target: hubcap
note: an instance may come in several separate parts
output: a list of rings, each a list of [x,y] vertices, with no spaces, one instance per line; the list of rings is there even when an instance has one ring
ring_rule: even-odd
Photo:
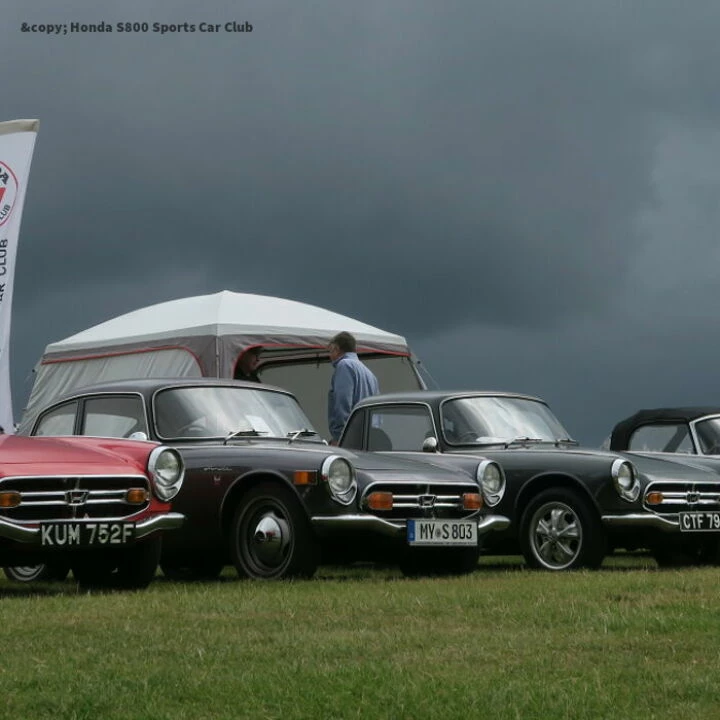
[[[44,565],[36,565],[34,566],[14,566],[9,569],[10,573],[15,580],[22,582],[30,582],[37,579],[43,572],[45,567]]]
[[[291,540],[290,528],[284,518],[278,516],[272,510],[261,515],[255,524],[250,541],[251,553],[258,563],[266,567],[274,568],[280,566],[285,559]]]
[[[533,516],[530,528],[531,535],[530,540],[533,552],[542,565],[549,569],[559,570],[569,567],[578,557],[582,544],[582,529],[576,513],[570,506],[560,502],[551,502],[540,507]]]

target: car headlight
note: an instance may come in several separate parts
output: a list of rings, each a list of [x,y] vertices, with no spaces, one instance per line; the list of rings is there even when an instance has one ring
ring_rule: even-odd
[[[476,472],[476,479],[481,488],[486,505],[491,507],[497,505],[503,497],[505,491],[506,483],[504,472],[498,463],[488,460],[484,460],[478,466]]]
[[[617,459],[612,463],[611,472],[615,488],[621,498],[629,502],[637,500],[640,492],[640,483],[634,466],[627,460]]]
[[[322,478],[327,484],[334,499],[342,504],[347,505],[351,503],[354,499],[357,491],[357,483],[354,469],[348,460],[336,455],[331,455],[325,459],[321,467],[320,473]]]
[[[169,501],[177,495],[181,487],[184,477],[184,463],[181,456],[176,450],[163,446],[158,446],[151,452],[148,462],[148,471],[152,478],[154,491],[158,498],[164,501]]]

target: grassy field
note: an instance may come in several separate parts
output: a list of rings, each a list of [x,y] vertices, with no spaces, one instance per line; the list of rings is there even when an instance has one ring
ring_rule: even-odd
[[[229,570],[219,583],[176,584],[159,577],[147,592],[80,595],[72,582],[26,588],[0,581],[3,644],[0,659],[0,717],[96,719],[353,718],[717,718],[720,713],[720,598],[717,569],[659,571],[649,558],[611,558],[600,571],[556,574],[527,571],[515,562],[484,558],[478,571],[469,577],[407,580],[391,569],[323,569],[313,581],[270,583],[237,582]]]

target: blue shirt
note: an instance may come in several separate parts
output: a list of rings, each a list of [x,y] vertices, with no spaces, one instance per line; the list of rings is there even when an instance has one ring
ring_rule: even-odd
[[[328,425],[332,440],[338,440],[353,407],[363,398],[374,395],[379,394],[379,385],[376,377],[358,358],[357,354],[353,352],[347,352],[332,364],[335,368],[328,395]]]

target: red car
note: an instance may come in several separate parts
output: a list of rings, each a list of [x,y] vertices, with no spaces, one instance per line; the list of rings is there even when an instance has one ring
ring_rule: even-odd
[[[162,531],[181,527],[184,515],[172,511],[170,503],[181,487],[184,475],[184,462],[176,450],[153,442],[131,440],[78,437],[31,438],[0,434],[0,564],[6,568],[6,574],[31,572],[34,565],[45,564],[47,569],[66,574],[70,568],[81,587],[143,588],[151,582],[158,564]]]

